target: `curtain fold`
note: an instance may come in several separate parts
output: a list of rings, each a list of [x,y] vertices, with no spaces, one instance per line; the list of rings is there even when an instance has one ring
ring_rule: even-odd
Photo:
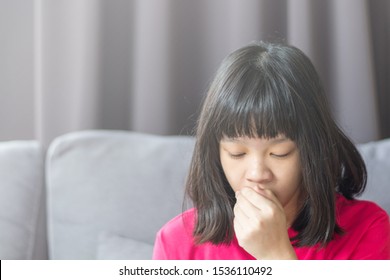
[[[349,135],[354,139],[360,139],[366,141],[371,140],[363,136],[363,132],[375,138],[379,137],[378,122],[378,111],[376,101],[376,88],[374,80],[372,44],[370,25],[368,13],[368,2],[364,1],[344,0],[343,1],[331,0],[331,8],[332,18],[331,25],[331,44],[332,53],[330,60],[332,66],[331,75],[331,96],[333,111],[336,118]]]
[[[40,38],[35,38],[39,43],[40,49],[35,51],[40,59],[35,61],[36,65],[36,89],[35,96],[40,110],[37,111],[36,126],[40,128],[38,132],[38,137],[43,143],[47,143],[57,136],[67,132],[89,128],[98,128],[100,124],[98,123],[100,95],[101,91],[100,82],[100,72],[102,68],[101,50],[99,37],[101,33],[101,14],[100,3],[94,0],[47,1],[37,0],[40,17],[36,19],[37,28],[36,33]]]
[[[389,53],[390,45],[390,1],[384,0],[369,1],[369,8],[368,6],[371,29],[371,35],[373,54],[373,60],[377,93],[377,105],[379,109],[379,116],[380,138],[389,138],[390,136],[390,78],[390,57]]]
[[[55,137],[67,132],[86,129],[121,129],[160,134],[187,134],[192,133],[202,100],[213,75],[222,59],[233,50],[251,42],[261,40],[280,41],[292,44],[300,48],[310,57],[320,73],[331,104],[333,114],[340,125],[355,142],[362,143],[390,136],[389,119],[389,57],[387,52],[389,45],[389,16],[390,6],[386,0],[329,0],[246,0],[179,0],[117,0],[113,1],[95,0],[35,0],[35,26],[34,77],[35,83],[34,104],[35,112],[34,129],[35,137],[47,145]]]

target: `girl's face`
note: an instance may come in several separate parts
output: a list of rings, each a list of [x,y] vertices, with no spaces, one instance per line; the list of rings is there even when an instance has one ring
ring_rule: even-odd
[[[253,187],[255,186],[272,191],[283,206],[286,212],[297,212],[301,189],[301,183],[302,179],[299,152],[295,143],[289,139],[283,136],[279,136],[271,139],[243,137],[235,138],[223,138],[220,142],[220,158],[223,170],[230,185],[235,192],[239,191],[244,187]]]

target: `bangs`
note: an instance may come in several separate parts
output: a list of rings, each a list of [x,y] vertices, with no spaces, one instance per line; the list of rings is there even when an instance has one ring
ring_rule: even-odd
[[[225,98],[218,105],[217,103],[220,118],[216,117],[216,136],[219,141],[224,137],[232,138],[245,137],[255,138],[256,137],[269,139],[282,135],[289,138],[294,141],[297,139],[298,129],[298,123],[294,99],[294,93],[292,88],[285,80],[279,79],[269,79],[263,76],[264,80],[254,76],[259,75],[258,71],[252,71],[244,74],[242,78],[226,86]]]

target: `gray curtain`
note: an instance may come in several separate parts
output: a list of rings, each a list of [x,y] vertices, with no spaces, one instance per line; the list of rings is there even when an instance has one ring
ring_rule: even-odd
[[[252,41],[267,40],[287,42],[300,48],[312,59],[322,78],[337,122],[355,142],[362,143],[390,136],[389,61],[388,50],[390,46],[389,29],[390,1],[383,0],[150,0],[36,0],[32,6],[33,24],[32,80],[34,89],[27,99],[33,108],[34,116],[26,119],[31,137],[36,138],[47,144],[55,137],[67,132],[86,129],[121,129],[160,134],[188,134],[192,132],[203,96],[220,62],[228,53]],[[8,110],[0,105],[0,111]]]

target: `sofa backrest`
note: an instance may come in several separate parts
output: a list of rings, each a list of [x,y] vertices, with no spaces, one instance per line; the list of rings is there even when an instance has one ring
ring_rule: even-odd
[[[155,234],[162,225],[183,210],[183,198],[184,184],[194,144],[194,139],[186,136],[159,136],[123,131],[86,131],[67,134],[56,139],[48,150],[46,164],[46,175],[48,210],[49,257],[53,259],[147,259],[151,257]],[[390,212],[390,196],[389,192],[390,172],[390,140],[357,145],[366,162],[369,175],[367,189],[361,199],[373,200]]]
[[[151,257],[155,234],[162,225],[183,210],[184,184],[193,148],[194,139],[184,136],[158,136],[122,131],[85,131],[65,135],[56,139],[48,150],[46,164],[46,176],[48,208],[48,228],[49,258],[54,259],[146,259]]]
[[[357,145],[358,148],[366,164],[368,176],[366,189],[362,196],[358,199],[372,200],[378,204],[390,214],[390,139],[387,139],[379,141],[375,141],[368,143]]]

